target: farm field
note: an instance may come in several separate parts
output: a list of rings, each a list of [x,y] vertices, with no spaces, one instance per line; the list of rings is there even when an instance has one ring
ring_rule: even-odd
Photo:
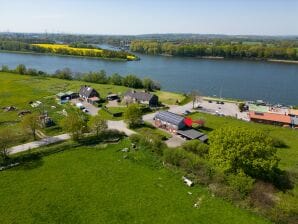
[[[94,48],[86,48],[72,47],[68,45],[64,44],[33,44],[31,45],[35,46],[49,50],[51,53],[56,54],[63,54],[79,56],[96,57],[105,57],[101,54],[105,52],[101,49]],[[133,55],[127,55],[126,58],[128,60],[134,60],[137,58]]]
[[[124,153],[120,151],[123,147],[127,147],[131,144],[126,139],[118,144],[74,147],[70,144],[68,150],[44,157],[39,161],[34,162],[29,165],[25,165],[0,172],[0,183],[1,187],[0,196],[0,224],[20,223],[24,224],[29,223],[127,223],[166,223],[177,224],[186,223],[203,224],[207,223],[230,224],[237,223],[250,224],[271,223],[260,217],[236,207],[225,201],[211,196],[205,189],[198,186],[190,188],[183,184],[181,177],[182,173],[172,171],[165,168],[149,152],[141,150],[129,153],[128,158],[124,157]],[[201,202],[199,208],[192,207],[199,199]]]

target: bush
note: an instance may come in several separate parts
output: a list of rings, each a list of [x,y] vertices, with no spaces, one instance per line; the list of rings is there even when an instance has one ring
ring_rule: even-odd
[[[189,141],[186,141],[181,147],[187,151],[192,152],[199,156],[204,158],[205,157],[208,155],[208,151],[209,149],[208,145],[207,145],[203,143],[199,140],[193,140]]]
[[[149,133],[145,133],[147,134],[138,135],[140,134],[135,134],[130,136],[130,140],[134,143],[138,145],[142,148],[149,150],[159,155],[163,155],[164,151],[164,148],[166,148],[166,146],[164,142],[162,140],[162,136],[155,134]]]
[[[248,195],[251,191],[253,187],[254,181],[254,179],[248,176],[242,172],[240,172],[236,174],[231,174],[226,177],[226,181],[228,185],[239,192],[240,192],[241,196],[244,197]]]

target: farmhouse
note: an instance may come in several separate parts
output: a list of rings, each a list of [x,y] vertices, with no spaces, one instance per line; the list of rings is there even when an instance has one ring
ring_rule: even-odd
[[[147,105],[149,105],[150,107],[154,107],[158,106],[158,96],[155,95],[148,92],[138,92],[134,90],[129,90],[131,91],[127,91],[124,95],[124,101],[127,103],[139,103]]]
[[[292,123],[291,117],[286,114],[270,113],[262,112],[258,112],[250,111],[248,114],[250,120],[255,122],[269,124],[284,126],[290,126]]]
[[[88,86],[84,85],[86,86],[82,86],[79,92],[79,96],[85,100],[89,103],[92,104],[94,104],[100,101],[99,97],[100,97],[99,93],[94,89],[92,87]]]
[[[79,92],[79,96],[84,99],[86,100],[90,98],[97,97],[99,98],[100,95],[99,94],[96,90],[89,86],[85,86],[87,85],[83,86],[82,86]]]

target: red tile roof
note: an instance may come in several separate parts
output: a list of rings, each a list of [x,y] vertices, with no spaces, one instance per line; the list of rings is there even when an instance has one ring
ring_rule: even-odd
[[[291,117],[287,115],[282,114],[268,113],[260,113],[251,111],[250,113],[249,111],[249,117],[252,119],[256,119],[270,121],[275,122],[273,121],[277,122],[291,124]]]
[[[290,109],[289,111],[289,115],[290,114],[298,116],[298,110],[296,109]]]

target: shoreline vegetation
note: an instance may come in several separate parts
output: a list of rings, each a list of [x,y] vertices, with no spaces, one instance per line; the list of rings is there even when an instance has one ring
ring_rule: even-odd
[[[133,52],[141,53],[151,55],[173,56],[188,57],[204,59],[233,59],[256,60],[262,60],[272,62],[298,63],[298,48],[294,45],[283,43],[285,44],[277,43],[258,43],[254,42],[250,43],[217,41],[195,42],[180,41],[172,42],[164,40],[163,41],[151,40],[135,40],[131,42],[130,49]]]
[[[51,42],[49,43],[30,43],[18,41],[8,40],[0,40],[0,51],[14,52],[29,53],[35,53],[39,54],[64,56],[83,57],[100,59],[113,60],[131,61],[135,60],[139,60],[139,58],[133,54],[129,53],[125,51],[115,51],[97,48],[92,45],[83,44],[79,43],[63,44],[56,44]]]
[[[56,54],[52,53],[41,53],[30,51],[22,51],[4,50],[0,50],[0,53],[10,53],[21,54],[38,55],[51,56],[64,57],[81,58],[85,58],[97,60],[101,60],[118,61],[127,62],[127,60],[126,59],[116,58],[112,58],[94,57],[87,56],[71,55]]]

